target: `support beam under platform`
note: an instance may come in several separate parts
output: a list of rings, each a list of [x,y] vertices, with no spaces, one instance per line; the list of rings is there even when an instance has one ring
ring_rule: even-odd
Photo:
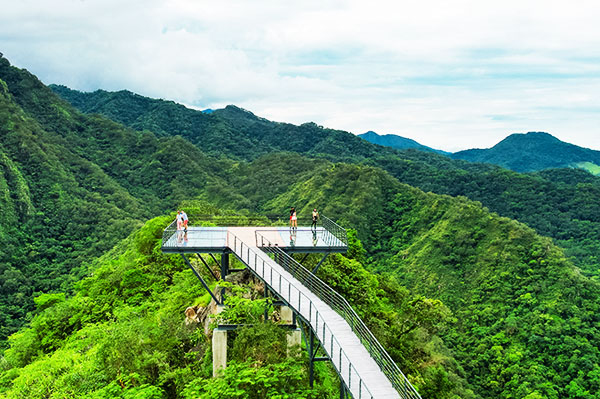
[[[216,282],[218,279],[218,278],[208,264],[204,259],[198,252],[197,254],[197,256],[202,262],[205,266],[206,268],[215,280]]]
[[[222,305],[222,304],[217,298],[211,290],[205,281],[202,277],[191,264],[187,258],[182,252],[180,255],[188,266],[193,272],[196,276],[199,279],[206,290],[210,295],[217,305]]]
[[[325,253],[323,257],[316,266],[311,272],[314,274],[315,274],[319,271],[318,270],[327,257],[328,255],[328,253]]]

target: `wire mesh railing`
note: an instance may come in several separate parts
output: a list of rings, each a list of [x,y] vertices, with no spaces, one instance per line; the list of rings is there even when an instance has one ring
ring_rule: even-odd
[[[321,222],[323,227],[327,231],[342,242],[346,247],[348,244],[347,233],[345,229],[340,226],[327,217],[325,216],[320,216]]]
[[[281,266],[297,280],[308,288],[324,302],[344,318],[363,345],[402,398],[416,399],[421,397],[389,355],[356,313],[348,302],[343,297],[277,246],[270,246],[267,238],[257,235],[257,240],[261,240],[257,244],[263,251],[276,254],[277,263]]]
[[[162,239],[162,247],[165,247],[169,241],[174,236],[177,231],[177,221],[175,220],[165,228],[163,232]]]

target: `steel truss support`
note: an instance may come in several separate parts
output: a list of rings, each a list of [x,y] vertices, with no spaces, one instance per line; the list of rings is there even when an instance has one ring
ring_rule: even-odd
[[[310,253],[307,252],[302,258],[299,262],[301,264],[303,263],[310,254]]]
[[[215,257],[212,253],[209,253],[209,254],[214,261],[216,265],[219,265],[219,263]]]
[[[327,356],[317,356],[319,350],[322,346],[318,339],[315,343],[315,335],[311,327],[307,323],[306,321],[299,317],[297,320],[302,328],[301,329],[306,348],[308,353],[309,361],[309,382],[311,389],[314,385],[314,363],[318,361],[328,361],[331,359]]]
[[[311,272],[313,273],[311,274],[316,274],[318,270],[327,257],[329,253],[325,253],[325,255],[323,257]]]
[[[206,268],[215,280],[216,281],[218,281],[218,277],[214,274],[213,270],[211,269],[207,263],[199,253],[196,253],[197,256],[202,262],[205,266]]]
[[[210,289],[205,281],[202,277],[191,264],[187,258],[182,252],[180,255],[188,266],[193,272],[196,276],[199,279],[206,290],[208,292],[212,298],[218,305],[222,305],[222,303],[221,303]]]

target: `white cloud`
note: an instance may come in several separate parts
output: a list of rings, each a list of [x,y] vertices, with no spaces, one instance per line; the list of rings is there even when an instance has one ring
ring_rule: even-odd
[[[599,119],[600,99],[600,30],[595,27],[600,17],[600,6],[591,1],[515,1],[493,2],[461,0],[451,2],[429,1],[312,1],[291,3],[271,0],[210,2],[189,0],[101,1],[58,0],[51,2],[25,0],[5,4],[0,19],[0,49],[12,63],[30,70],[47,83],[59,83],[81,90],[128,89],[144,95],[170,99],[199,107],[215,108],[233,103],[269,119],[299,123],[311,120],[325,126],[361,133],[367,130],[400,134],[431,146],[448,150],[491,146],[511,132],[543,130],[576,144],[600,149]]]

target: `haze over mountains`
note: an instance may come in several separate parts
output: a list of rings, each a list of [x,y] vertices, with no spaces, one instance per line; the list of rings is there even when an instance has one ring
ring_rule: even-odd
[[[126,91],[85,93],[54,86],[64,101],[27,71],[11,67],[7,59],[0,58],[0,203],[4,212],[0,225],[4,253],[0,252],[0,312],[4,350],[0,364],[0,395],[9,398],[81,397],[110,398],[150,397],[189,398],[201,396],[196,390],[216,385],[207,372],[208,339],[200,329],[187,329],[182,317],[184,307],[202,303],[199,285],[180,259],[159,253],[161,230],[174,218],[169,212],[180,205],[193,212],[238,214],[284,213],[293,203],[304,216],[314,205],[353,231],[348,255],[332,256],[320,268],[321,277],[349,300],[425,398],[594,398],[600,386],[600,258],[600,179],[580,170],[560,169],[524,174],[487,164],[472,163],[414,149],[400,150],[373,145],[351,134],[310,123],[299,125],[271,122],[233,105],[207,114],[167,101],[148,98]],[[275,366],[302,376],[304,364],[287,364],[281,359],[260,365],[243,363],[250,356],[244,351],[232,360],[232,370],[267,373]],[[260,384],[260,378],[248,373],[241,379],[234,373],[227,382],[242,390],[243,379]],[[297,397],[306,393],[305,378],[289,379]],[[325,387],[334,385],[324,371],[317,376]],[[272,348],[259,348],[258,353],[280,353]],[[314,266],[320,259],[311,256],[306,263]],[[325,389],[318,397],[337,397]]]

